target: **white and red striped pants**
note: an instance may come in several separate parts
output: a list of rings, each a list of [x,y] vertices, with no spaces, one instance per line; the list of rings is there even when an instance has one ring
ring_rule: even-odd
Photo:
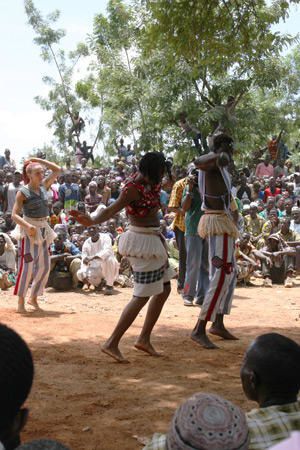
[[[236,283],[235,247],[235,238],[234,238],[226,234],[222,235],[218,235],[210,236],[207,238],[209,250],[209,285],[201,308],[200,319],[213,322],[216,318],[216,314],[229,314],[231,309],[233,296]]]
[[[50,269],[50,256],[47,241],[45,240],[40,243],[35,243],[26,236],[19,241],[18,256],[18,273],[14,291],[14,295],[17,295],[21,297],[25,297],[31,281],[32,281],[31,288],[31,297],[41,296],[48,280]]]

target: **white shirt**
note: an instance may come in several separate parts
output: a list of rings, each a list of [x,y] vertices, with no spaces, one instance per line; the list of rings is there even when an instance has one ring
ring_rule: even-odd
[[[97,256],[103,260],[104,260],[111,256],[114,256],[114,252],[113,250],[110,236],[106,233],[99,233],[99,239],[94,243],[91,238],[87,239],[84,243],[82,249],[82,265],[86,257],[93,257]]]

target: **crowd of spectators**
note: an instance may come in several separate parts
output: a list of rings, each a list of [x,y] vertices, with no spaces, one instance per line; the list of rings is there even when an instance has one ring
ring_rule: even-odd
[[[248,398],[258,403],[258,408],[245,415],[239,408],[222,398],[208,394],[196,394],[185,402],[175,413],[168,432],[164,435],[155,435],[145,448],[155,450],[174,448],[181,449],[192,448],[234,448],[264,450],[289,437],[292,431],[300,429],[300,406],[298,401],[300,370],[300,346],[284,336],[269,334],[257,338],[246,353],[241,373],[242,385]],[[49,192],[49,222],[58,235],[51,248],[51,271],[48,284],[55,289],[82,289],[87,292],[105,288],[105,294],[113,295],[113,285],[132,286],[131,268],[127,260],[118,254],[118,237],[127,228],[127,216],[122,212],[106,223],[86,229],[75,221],[68,213],[74,208],[94,214],[117,200],[125,180],[138,170],[138,155],[121,141],[117,156],[110,167],[94,168],[84,160],[65,169]],[[264,285],[269,288],[274,283],[284,283],[286,287],[292,287],[298,263],[298,243],[300,239],[300,169],[291,165],[288,160],[275,162],[268,156],[253,162],[253,166],[241,169],[231,168],[233,183],[232,195],[237,207],[236,221],[240,235],[236,246],[238,282],[251,283],[251,277],[262,277]],[[208,258],[206,244],[198,235],[197,228],[201,215],[201,200],[197,183],[197,171],[192,163],[186,168],[172,165],[173,180],[163,179],[161,194],[161,232],[166,240],[172,265],[177,271],[178,290],[182,293],[184,305],[201,304],[205,292],[208,273]],[[0,419],[0,448],[15,449],[20,443],[20,434],[29,413],[23,405],[30,391],[34,375],[32,356],[26,344],[14,331],[0,325],[1,378],[0,389],[1,404]],[[16,272],[16,242],[11,235],[14,225],[10,217],[16,194],[22,183],[22,176],[7,150],[0,158],[0,289],[6,289],[14,285]],[[65,448],[62,444],[47,440],[24,444],[19,448]],[[210,421],[204,420],[209,412]]]
[[[132,286],[131,270],[127,261],[118,254],[118,236],[127,228],[127,218],[125,212],[121,212],[108,222],[89,230],[77,223],[69,214],[73,208],[93,214],[112,204],[119,197],[124,181],[138,170],[138,155],[121,139],[111,167],[94,168],[91,162],[87,165],[85,159],[74,158],[74,166],[68,164],[61,175],[48,192],[50,216],[48,221],[58,235],[51,249],[51,272],[48,285],[56,289],[71,289],[80,287],[87,291],[107,287],[104,292],[112,295],[114,283],[123,286]],[[240,234],[236,247],[238,281],[251,285],[250,277],[261,277],[265,287],[271,287],[273,283],[284,283],[286,287],[292,287],[299,259],[297,245],[300,239],[300,169],[292,165],[289,160],[272,161],[273,146],[269,145],[260,159],[253,159],[252,166],[241,169],[231,167],[233,185],[232,194],[238,208],[237,222]],[[201,215],[201,200],[197,184],[197,172],[192,162],[188,167],[172,166],[173,179],[163,178],[161,193],[161,231],[166,239],[172,267],[176,269],[178,290],[182,293],[185,305],[201,304],[207,284],[208,274],[207,245],[198,235],[197,228]],[[8,148],[0,158],[0,285],[3,290],[14,284],[16,268],[15,260],[16,244],[11,235],[14,225],[11,219],[11,214],[17,192],[22,185],[22,172],[17,168]],[[107,280],[107,273],[113,273],[114,277]],[[94,277],[95,269],[102,277]],[[85,254],[89,247],[89,257]]]

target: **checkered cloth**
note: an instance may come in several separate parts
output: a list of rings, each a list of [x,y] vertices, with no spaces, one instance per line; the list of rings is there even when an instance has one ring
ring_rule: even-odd
[[[165,265],[160,268],[156,270],[150,271],[144,271],[140,272],[138,271],[133,271],[134,282],[141,284],[150,284],[159,281],[163,278],[165,270]]]
[[[150,441],[143,449],[144,450],[167,450],[167,446],[166,441],[167,443],[166,436],[167,435],[163,434],[155,433]]]
[[[300,401],[298,400],[297,402],[283,405],[276,405],[264,408],[261,408],[253,410],[246,415],[250,433],[250,441],[249,450],[265,450],[285,439],[289,437],[290,432],[300,430]]]

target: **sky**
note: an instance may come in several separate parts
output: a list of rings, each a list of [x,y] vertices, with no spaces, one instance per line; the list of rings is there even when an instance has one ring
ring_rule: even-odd
[[[34,96],[47,94],[47,88],[42,81],[42,77],[47,74],[56,75],[54,69],[42,60],[39,55],[39,49],[33,42],[34,34],[31,28],[27,23],[23,0],[0,0],[0,26],[2,37],[0,41],[1,68],[0,73],[0,127],[1,133],[0,154],[3,154],[5,148],[10,148],[14,159],[19,162],[22,157],[27,155],[32,149],[41,147],[45,144],[50,144],[52,139],[52,132],[46,125],[51,119],[51,113],[43,111],[34,101]],[[67,35],[62,41],[62,45],[65,50],[72,50],[79,41],[84,41],[87,33],[91,33],[93,18],[97,13],[105,13],[108,0],[87,0],[83,1],[65,0],[34,0],[34,4],[44,15],[56,9],[61,10],[61,17],[59,25],[66,30]],[[294,34],[298,32],[300,20],[300,8],[293,7],[288,21],[276,27],[279,31]]]

